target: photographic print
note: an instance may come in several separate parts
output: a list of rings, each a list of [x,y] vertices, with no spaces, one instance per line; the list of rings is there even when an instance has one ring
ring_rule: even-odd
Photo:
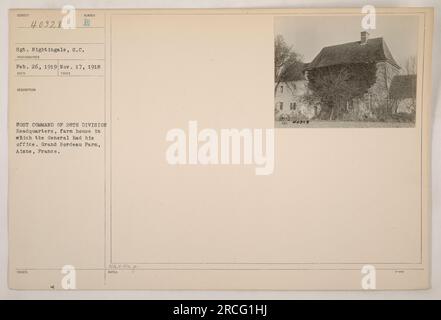
[[[377,15],[375,29],[365,30],[361,28],[362,16],[343,16],[275,17],[274,64],[275,82],[274,87],[275,127],[281,128],[300,127],[414,127],[416,110],[417,56],[418,17],[410,15]]]
[[[8,83],[7,151],[8,173],[7,198],[8,264],[8,286],[13,294],[25,290],[49,291],[126,290],[273,290],[418,290],[431,288],[431,128],[433,8],[375,8],[375,29],[363,22],[365,7],[342,8],[202,9],[77,9],[69,6],[56,9],[10,9],[8,19]]]

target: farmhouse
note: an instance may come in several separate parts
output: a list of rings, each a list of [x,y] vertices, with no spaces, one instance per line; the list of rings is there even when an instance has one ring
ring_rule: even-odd
[[[360,40],[341,44],[323,47],[311,62],[303,65],[303,76],[280,83],[275,86],[275,120],[302,120],[309,119],[336,120],[383,120],[391,118],[395,113],[411,113],[415,108],[415,91],[416,75],[405,76],[399,75],[400,67],[394,58],[386,42],[382,37],[369,38],[369,32],[363,31],[360,36]]]
[[[399,73],[400,67],[395,60],[384,39],[380,37],[369,39],[369,32],[363,31],[359,41],[324,47],[305,69],[306,78],[310,81],[309,87],[321,88],[314,76],[323,74],[328,76],[326,85],[335,85],[331,89],[336,95],[322,107],[329,107],[321,113],[328,119],[360,120],[374,118],[389,111],[389,90],[392,79]]]
[[[275,109],[276,119],[285,117],[296,118],[302,118],[310,119],[314,114],[314,110],[309,103],[305,97],[310,93],[308,88],[306,79],[302,79],[294,80],[280,83],[277,88],[275,95]]]

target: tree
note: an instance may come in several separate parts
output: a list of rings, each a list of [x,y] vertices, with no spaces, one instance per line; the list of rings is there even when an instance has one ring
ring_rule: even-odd
[[[343,113],[347,112],[347,106],[351,103],[353,99],[362,97],[376,81],[376,63],[364,63],[362,64],[357,64],[335,65],[309,70],[307,76],[308,80],[308,86],[312,93],[321,103],[321,110],[318,117],[323,119],[334,120],[340,117]]]
[[[292,47],[287,45],[282,35],[277,35],[275,39],[275,43],[274,45],[275,49],[274,68],[275,76],[274,74],[275,84],[274,93],[276,93],[278,88],[279,84],[283,82],[287,82],[297,80],[303,78],[302,70],[303,66],[300,55],[295,52]]]
[[[376,110],[377,116],[382,117],[386,115],[394,112],[393,107],[390,103],[390,87],[392,80],[398,71],[390,66],[388,63],[385,62],[377,64],[378,86],[380,86],[382,90],[381,90],[384,94],[377,97],[378,98],[383,99],[384,103],[383,104],[383,108]]]
[[[416,57],[414,56],[410,56],[406,61],[404,68],[404,72],[406,75],[410,75],[418,73],[417,72],[417,66]]]

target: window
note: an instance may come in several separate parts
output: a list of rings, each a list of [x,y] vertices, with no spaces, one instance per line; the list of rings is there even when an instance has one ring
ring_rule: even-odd
[[[283,102],[280,102],[279,108],[281,109],[279,110],[283,110]]]
[[[296,103],[295,102],[291,102],[290,105],[290,110],[296,110]]]
[[[283,86],[284,85],[280,86],[280,93],[283,93]]]

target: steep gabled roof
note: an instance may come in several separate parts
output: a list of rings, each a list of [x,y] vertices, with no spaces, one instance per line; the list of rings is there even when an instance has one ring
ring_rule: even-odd
[[[392,80],[389,93],[391,98],[395,99],[416,98],[416,79],[417,81],[416,75],[396,75]]]
[[[368,39],[364,45],[359,41],[351,42],[332,46],[324,47],[308,66],[308,70],[317,68],[335,65],[340,65],[356,63],[364,63],[386,61],[399,68],[400,68],[396,61],[394,59],[385,41],[381,37],[379,38]]]

